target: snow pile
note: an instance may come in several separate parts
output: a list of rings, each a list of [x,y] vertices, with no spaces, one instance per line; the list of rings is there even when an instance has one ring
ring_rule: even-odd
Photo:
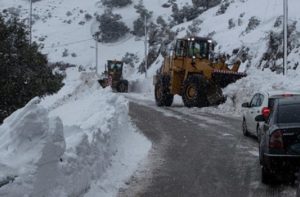
[[[0,196],[22,196],[29,193],[25,191],[30,191],[34,196],[38,196],[42,190],[47,195],[55,187],[58,182],[59,174],[59,166],[60,160],[65,150],[65,142],[62,122],[58,117],[49,118],[47,110],[38,104],[41,101],[38,99],[34,99],[23,108],[17,111],[5,120],[3,124],[0,128],[0,179],[5,180],[6,177],[16,177],[14,182],[0,189]]]
[[[108,191],[112,194],[117,193],[117,188],[123,183],[124,179],[128,178],[137,166],[139,161],[145,157],[151,145],[145,138],[136,132],[128,117],[128,101],[123,97],[113,93],[109,88],[105,89],[100,88],[93,73],[84,73],[79,74],[72,68],[65,82],[66,86],[58,94],[48,97],[44,100],[35,99],[9,117],[0,128],[0,156],[0,166],[1,172],[0,179],[4,180],[8,177],[16,177],[15,181],[0,188],[0,196],[79,196],[85,194],[92,185],[98,185],[103,183],[98,181],[105,174],[108,169],[112,172],[127,170],[129,173],[124,173],[108,183],[106,178],[106,186],[112,188]],[[68,83],[77,78],[77,86],[72,86]],[[62,92],[69,93],[64,97]],[[98,191],[97,195],[102,194]]]
[[[199,109],[202,111],[207,111],[217,113],[225,113],[234,115],[238,116],[242,113],[242,109],[241,105],[245,102],[249,102],[255,93],[259,91],[274,91],[278,90],[283,91],[299,91],[300,82],[299,78],[299,74],[295,72],[290,72],[285,76],[274,73],[269,70],[261,71],[257,69],[253,68],[248,71],[248,76],[244,78],[239,80],[235,83],[228,85],[223,91],[224,95],[226,95],[227,99],[225,103],[216,107]]]

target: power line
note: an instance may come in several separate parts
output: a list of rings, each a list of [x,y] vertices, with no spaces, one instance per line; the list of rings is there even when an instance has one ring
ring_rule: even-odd
[[[76,41],[62,44],[56,45],[49,47],[44,47],[44,49],[51,48],[57,48],[67,46],[73,45],[85,42],[92,40],[95,40],[92,38],[89,39]]]
[[[44,47],[44,49],[52,48],[56,48],[72,45],[85,42],[92,40],[94,40],[94,38],[92,38],[88,39],[82,40],[70,42],[68,43],[60,44],[48,47]],[[119,45],[126,41],[127,41],[132,38],[132,36],[128,36],[124,38],[115,43],[105,43],[101,42],[102,45],[107,46],[115,46]],[[115,32],[111,32],[111,34],[117,33]],[[129,33],[128,35],[130,35]],[[122,43],[120,43],[121,41]]]

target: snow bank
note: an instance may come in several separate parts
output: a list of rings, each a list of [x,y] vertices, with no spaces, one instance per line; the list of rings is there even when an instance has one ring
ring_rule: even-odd
[[[289,73],[285,76],[274,73],[267,69],[263,71],[253,68],[248,71],[248,76],[244,78],[239,80],[235,83],[228,85],[224,90],[223,88],[223,92],[227,97],[227,101],[223,104],[216,107],[199,109],[202,111],[206,111],[218,113],[224,113],[239,116],[241,115],[243,108],[242,110],[241,104],[245,102],[250,102],[253,95],[259,91],[274,91],[278,90],[287,91],[299,91],[300,82],[299,78],[299,74],[295,72],[289,71]]]
[[[57,175],[59,162],[65,150],[65,142],[62,122],[58,117],[49,118],[47,110],[39,105],[40,99],[34,99],[23,108],[17,111],[5,120],[3,124],[0,128],[0,179],[5,180],[6,177],[16,177],[14,182],[1,188],[0,189],[0,196],[21,196],[28,195],[31,193],[35,196],[39,196],[41,190],[45,195],[49,194],[54,187],[59,177]]]
[[[66,85],[58,94],[48,97],[43,100],[34,99],[23,108],[17,111],[5,120],[0,129],[0,182],[8,177],[16,177],[14,181],[0,188],[0,196],[82,196],[90,189],[91,185],[99,185],[105,180],[100,178],[109,170],[112,174],[121,169],[129,171],[109,182],[115,187],[110,187],[110,194],[116,193],[118,185],[128,178],[137,166],[139,161],[144,158],[151,146],[150,142],[144,137],[137,133],[128,116],[128,102],[124,97],[114,93],[109,88],[105,89],[100,88],[94,74],[85,72],[79,74],[72,68],[65,81]],[[101,196],[101,191],[96,194]]]

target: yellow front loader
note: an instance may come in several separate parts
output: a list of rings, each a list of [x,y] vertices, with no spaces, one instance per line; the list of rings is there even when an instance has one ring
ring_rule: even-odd
[[[221,89],[228,85],[245,76],[245,74],[238,71],[241,62],[238,61],[230,68],[226,65],[224,56],[216,59],[213,52],[214,50],[215,42],[209,38],[193,37],[192,38],[180,39],[177,40],[174,52],[172,55],[165,57],[164,61],[160,69],[154,77],[155,95],[156,104],[159,106],[171,106],[172,104],[174,95],[178,95],[182,96],[184,105],[188,107],[202,107],[219,104],[225,100]]]

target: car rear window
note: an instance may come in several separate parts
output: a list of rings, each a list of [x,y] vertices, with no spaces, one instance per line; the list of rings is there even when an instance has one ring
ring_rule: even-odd
[[[290,104],[286,105],[282,105],[278,106],[277,117],[277,122],[280,123],[300,123],[300,104]]]

